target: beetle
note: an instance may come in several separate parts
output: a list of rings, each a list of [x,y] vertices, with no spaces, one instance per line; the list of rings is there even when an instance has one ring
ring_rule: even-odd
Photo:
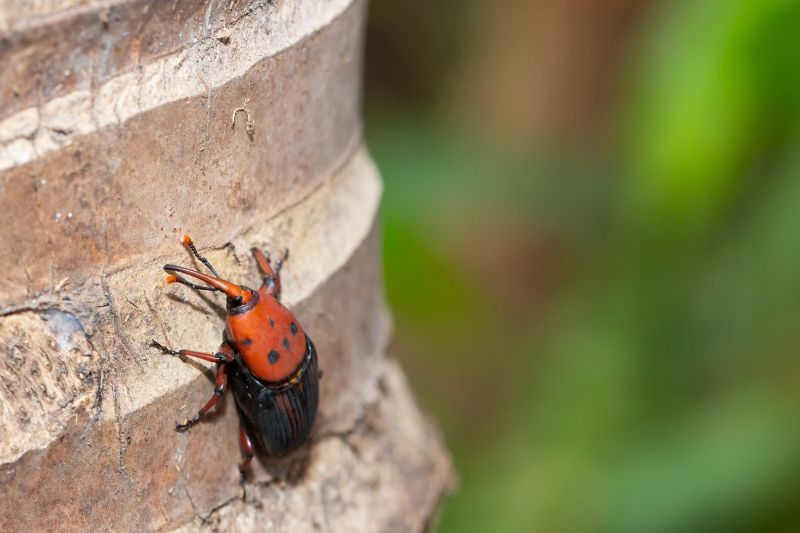
[[[193,357],[217,364],[214,393],[205,405],[191,418],[176,424],[176,431],[185,431],[201,420],[214,406],[229,387],[233,392],[240,421],[239,432],[242,459],[239,464],[240,482],[244,482],[246,469],[255,454],[255,444],[272,456],[284,456],[299,447],[307,440],[315,419],[319,400],[319,380],[321,376],[315,346],[291,312],[280,302],[281,288],[280,271],[288,256],[288,249],[282,259],[277,260],[273,269],[269,254],[255,247],[251,250],[264,278],[258,291],[222,279],[208,260],[200,255],[190,237],[185,235],[181,242],[189,248],[194,256],[209,269],[213,276],[185,267],[169,264],[162,266],[168,274],[167,283],[179,283],[196,290],[223,292],[226,296],[226,318],[222,344],[215,353],[170,349],[154,340],[150,344],[167,355]],[[201,285],[190,282],[179,275],[187,275],[206,284]]]

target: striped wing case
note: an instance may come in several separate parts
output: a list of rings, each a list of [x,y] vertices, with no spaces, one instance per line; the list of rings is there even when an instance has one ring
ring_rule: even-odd
[[[240,412],[252,435],[264,451],[273,456],[284,456],[303,444],[307,440],[316,415],[319,397],[319,376],[316,351],[311,339],[307,337],[307,351],[305,359],[296,374],[286,381],[276,384],[265,383],[255,378],[243,363],[238,353],[229,370],[229,379]]]

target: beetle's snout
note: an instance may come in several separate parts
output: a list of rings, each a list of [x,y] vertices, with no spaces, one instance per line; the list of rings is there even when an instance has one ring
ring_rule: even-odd
[[[241,299],[241,303],[246,303],[253,299],[253,292],[249,289],[219,278],[208,275],[189,268],[168,264],[162,268],[169,274],[167,279],[168,283],[178,282],[196,288],[205,288],[190,283],[176,275],[175,272],[187,275],[197,279],[209,285],[205,290],[215,290],[225,293],[228,299]]]

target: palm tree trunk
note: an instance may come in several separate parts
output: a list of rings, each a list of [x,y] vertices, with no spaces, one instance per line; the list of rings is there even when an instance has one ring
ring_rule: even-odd
[[[383,298],[376,217],[381,191],[380,179],[361,142],[360,98],[365,4],[362,0],[213,1],[57,0],[19,4],[0,0],[0,250],[0,450],[0,531],[57,530],[225,530],[346,531],[423,530],[454,480],[451,465],[436,428],[419,412],[396,362],[387,354],[392,326]],[[174,422],[194,413],[212,394],[209,365],[183,362],[147,348],[151,338],[177,348],[214,351],[222,338],[224,301],[164,282],[163,263],[192,264],[179,239],[188,232],[221,274],[252,287],[260,282],[249,248],[292,249],[283,274],[284,299],[316,342],[323,374],[319,418],[309,444],[284,460],[260,456],[253,462],[243,500],[238,485],[238,422],[232,398],[226,398],[204,422],[186,433],[175,433]]]

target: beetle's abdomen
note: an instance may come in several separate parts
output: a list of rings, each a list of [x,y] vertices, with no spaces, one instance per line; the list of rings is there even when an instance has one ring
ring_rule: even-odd
[[[316,352],[312,342],[309,338],[306,358],[300,367],[299,372],[283,383],[267,385],[257,379],[242,363],[237,353],[237,361],[231,364],[229,371],[229,382],[238,406],[252,434],[264,451],[271,455],[280,456],[286,455],[301,445],[307,440],[315,419],[319,397],[319,378]]]

